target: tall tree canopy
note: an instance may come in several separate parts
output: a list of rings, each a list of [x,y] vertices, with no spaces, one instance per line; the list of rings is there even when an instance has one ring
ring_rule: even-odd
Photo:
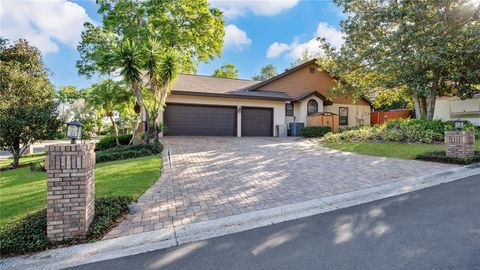
[[[187,0],[172,1],[168,0],[148,0],[144,1],[128,0],[98,0],[99,8],[98,12],[102,15],[103,26],[96,26],[90,23],[85,23],[85,29],[82,33],[82,39],[78,48],[81,57],[77,62],[78,73],[89,77],[96,72],[107,74],[119,72],[130,85],[132,91],[141,110],[142,118],[146,132],[145,141],[149,140],[158,127],[159,117],[171,86],[177,72],[195,72],[198,62],[206,62],[221,55],[224,33],[222,13],[217,9],[211,8],[206,0],[193,1]],[[153,104],[156,108],[148,110],[141,91],[144,87],[148,88],[156,100]],[[135,131],[140,124],[138,120]],[[152,110],[154,115],[150,117]]]
[[[8,150],[14,156],[13,163],[14,167],[18,166],[19,158],[27,148],[37,140],[48,139],[54,137],[59,127],[60,123],[57,118],[58,114],[57,109],[57,105],[54,99],[54,90],[52,85],[48,79],[47,72],[42,60],[40,52],[37,48],[30,46],[26,40],[18,40],[12,45],[8,44],[5,39],[0,38],[0,147]]]
[[[252,77],[253,80],[262,81],[269,79],[277,75],[277,72],[275,66],[271,64],[269,64],[261,68],[260,74],[258,74]]]
[[[238,77],[238,71],[234,64],[230,63],[225,63],[227,64],[224,64],[219,68],[214,71],[213,76],[218,77],[224,78],[228,78],[237,79]]]
[[[121,40],[129,40],[137,44],[143,43],[150,37],[154,38],[159,42],[160,48],[163,52],[175,51],[179,56],[179,72],[195,72],[198,62],[207,62],[221,55],[224,33],[224,23],[221,11],[210,7],[206,0],[199,0],[195,1],[185,0],[172,1],[168,0],[149,0],[145,1],[125,0],[98,0],[99,8],[98,12],[102,17],[103,25],[97,26],[90,23],[85,23],[85,29],[82,33],[82,39],[78,47],[80,58],[77,62],[78,74],[90,76],[96,72],[107,73],[114,72],[117,68],[113,51],[114,46]]]
[[[440,0],[436,1],[426,0],[334,0],[336,4],[343,7],[348,16],[341,24],[341,28],[345,35],[345,43],[338,51],[321,39],[327,58],[320,64],[336,78],[338,85],[332,90],[338,92],[353,92],[358,98],[372,90],[405,89],[414,100],[417,117],[433,118],[436,97],[440,95],[454,95],[463,98],[470,97],[479,90],[480,76],[480,3],[469,0]]]

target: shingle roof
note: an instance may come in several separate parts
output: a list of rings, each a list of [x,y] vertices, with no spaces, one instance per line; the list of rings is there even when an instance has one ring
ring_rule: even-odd
[[[260,81],[245,80],[239,79],[232,79],[199,75],[185,74],[179,74],[172,88],[173,91],[181,91],[211,93],[226,93],[232,91],[239,90],[252,85],[259,83]]]
[[[280,99],[287,100],[292,98],[289,95],[283,92],[267,91],[247,91],[243,89],[262,82],[259,81],[223,78],[200,75],[184,74],[179,74],[172,88],[172,94],[210,95],[230,97],[269,99]]]

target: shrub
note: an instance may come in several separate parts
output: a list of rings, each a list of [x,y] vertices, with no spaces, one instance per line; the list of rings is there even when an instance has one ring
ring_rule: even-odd
[[[32,252],[40,251],[59,246],[68,245],[100,239],[116,222],[120,218],[128,212],[128,205],[131,199],[127,197],[113,197],[109,198],[104,198],[96,199],[95,204],[95,214],[87,235],[87,240],[72,240],[60,242],[52,242],[48,240],[46,231],[47,223],[46,211],[45,209],[32,214],[22,219],[8,223],[0,231],[0,253],[2,257],[15,255],[19,255]]]
[[[428,161],[440,162],[445,163],[456,164],[465,165],[477,162],[480,162],[480,152],[476,151],[474,157],[472,158],[465,158],[447,157],[445,151],[432,151],[434,152],[429,152],[418,154],[415,158],[415,159]]]
[[[30,170],[33,171],[43,172],[47,171],[45,169],[45,162],[43,161],[37,161],[39,162],[34,162],[30,164]]]
[[[326,134],[330,132],[331,132],[331,127],[327,126],[308,126],[310,127],[305,127],[301,129],[301,135],[306,138],[315,138],[322,137]]]
[[[325,135],[323,139],[327,142],[350,141],[357,141],[376,140],[379,136],[379,131],[378,127],[374,126],[363,126],[357,129],[346,130],[336,134],[331,133]]]
[[[112,148],[117,147],[116,140],[115,136],[105,136],[96,144],[95,149],[97,151],[104,151],[104,150]],[[118,137],[120,145],[127,145],[130,143],[132,136],[131,134],[123,134]]]
[[[96,162],[98,163],[116,160],[120,160],[138,157],[153,155],[160,154],[163,150],[163,145],[158,143],[156,144],[151,144],[128,146],[119,146],[102,151],[98,151],[96,154]]]

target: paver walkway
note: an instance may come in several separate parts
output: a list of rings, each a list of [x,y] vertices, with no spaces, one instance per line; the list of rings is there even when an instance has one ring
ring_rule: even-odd
[[[414,176],[419,176],[448,169],[454,166],[411,160],[401,160],[360,155],[323,148],[313,141],[296,138],[237,138],[215,137],[167,137],[162,140],[166,147],[162,177],[139,199],[135,213],[131,214],[104,238],[111,238],[191,223],[210,220],[227,216],[330,196],[389,183]]]

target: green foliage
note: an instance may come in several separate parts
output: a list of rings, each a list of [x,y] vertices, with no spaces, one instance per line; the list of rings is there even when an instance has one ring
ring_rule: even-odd
[[[252,80],[263,81],[267,80],[277,75],[277,72],[275,66],[271,64],[269,64],[261,68],[260,74],[254,75],[252,78]]]
[[[414,158],[420,160],[439,162],[444,163],[456,164],[465,165],[480,162],[480,152],[476,151],[474,157],[472,158],[463,158],[451,157],[447,157],[445,151],[431,151],[433,152],[428,152],[419,154]]]
[[[30,170],[32,171],[43,172],[47,171],[45,169],[45,161],[37,161],[39,162],[34,162],[30,164]]]
[[[176,1],[162,1],[102,0],[98,2],[99,8],[98,12],[102,17],[102,25],[96,26],[90,23],[84,23],[85,29],[82,33],[82,39],[78,48],[80,55],[77,65],[80,74],[90,76],[97,72],[109,74],[116,70],[117,65],[112,54],[114,46],[122,40],[129,40],[137,44],[144,42],[151,38],[158,40],[162,52],[174,51],[179,57],[178,61],[181,72],[194,72],[199,62],[207,62],[217,56],[221,55],[224,33],[224,23],[221,11],[215,8],[211,8],[207,0],[191,1],[184,0]]]
[[[358,98],[372,91],[388,91],[402,89],[407,89],[409,95],[416,100],[420,99],[415,106],[417,115],[432,120],[435,107],[435,100],[438,95],[455,95],[463,98],[470,97],[480,90],[480,26],[479,15],[480,3],[476,1],[452,0],[439,1],[421,0],[413,1],[405,0],[393,1],[335,0],[334,2],[343,8],[348,17],[341,22],[341,29],[345,36],[345,43],[339,48],[334,48],[328,44],[324,38],[320,39],[327,58],[321,64],[336,80],[336,86],[333,91],[339,93],[353,92]]]
[[[374,141],[393,142],[416,143],[429,143],[429,144],[441,142],[444,140],[444,132],[447,131],[453,130],[453,122],[440,120],[408,119],[395,119],[378,126],[365,126],[355,129],[345,130],[337,134],[329,134],[323,138],[327,142],[350,141]],[[467,124],[465,130],[474,130],[476,135],[480,135],[479,129],[474,127],[472,124]]]
[[[115,225],[117,220],[128,212],[128,205],[130,202],[131,198],[123,196],[117,196],[115,197],[101,198],[95,200],[95,214],[91,224],[88,231],[88,239],[94,240],[97,239],[101,239],[103,236],[111,227]]]
[[[96,162],[98,163],[117,160],[121,160],[152,155],[160,154],[163,150],[163,145],[158,143],[153,144],[146,144],[130,146],[119,146],[102,151],[96,152]]]
[[[128,205],[131,198],[125,197],[113,197],[109,198],[95,199],[95,212],[94,217],[89,229],[86,241],[76,240],[72,240],[60,242],[52,242],[48,240],[46,231],[47,223],[46,210],[39,211],[24,218],[7,224],[0,229],[0,252],[1,256],[6,256],[19,255],[48,249],[60,246],[68,245],[100,239],[115,223],[117,220],[128,212]]]
[[[234,64],[228,63],[226,64],[224,64],[219,68],[214,71],[213,76],[218,77],[224,78],[228,78],[237,79],[238,77],[238,71],[235,66]]]
[[[40,52],[37,48],[30,46],[26,40],[19,40],[12,45],[5,42],[0,43],[0,134],[0,148],[8,150],[14,157],[13,165],[17,167],[19,158],[27,146],[38,140],[54,138],[60,124],[58,120],[57,103],[53,100],[54,96],[53,86],[48,79],[47,71],[43,63]]]
[[[306,138],[317,138],[322,137],[326,134],[330,132],[331,132],[331,127],[327,126],[308,126],[310,127],[305,127],[301,129],[301,135]]]
[[[106,136],[102,138],[101,138],[99,142],[95,144],[95,151],[103,151],[117,146],[116,141],[116,137],[114,136]],[[124,135],[119,135],[118,138],[120,145],[128,145],[130,142],[132,138],[132,134],[122,134]]]

